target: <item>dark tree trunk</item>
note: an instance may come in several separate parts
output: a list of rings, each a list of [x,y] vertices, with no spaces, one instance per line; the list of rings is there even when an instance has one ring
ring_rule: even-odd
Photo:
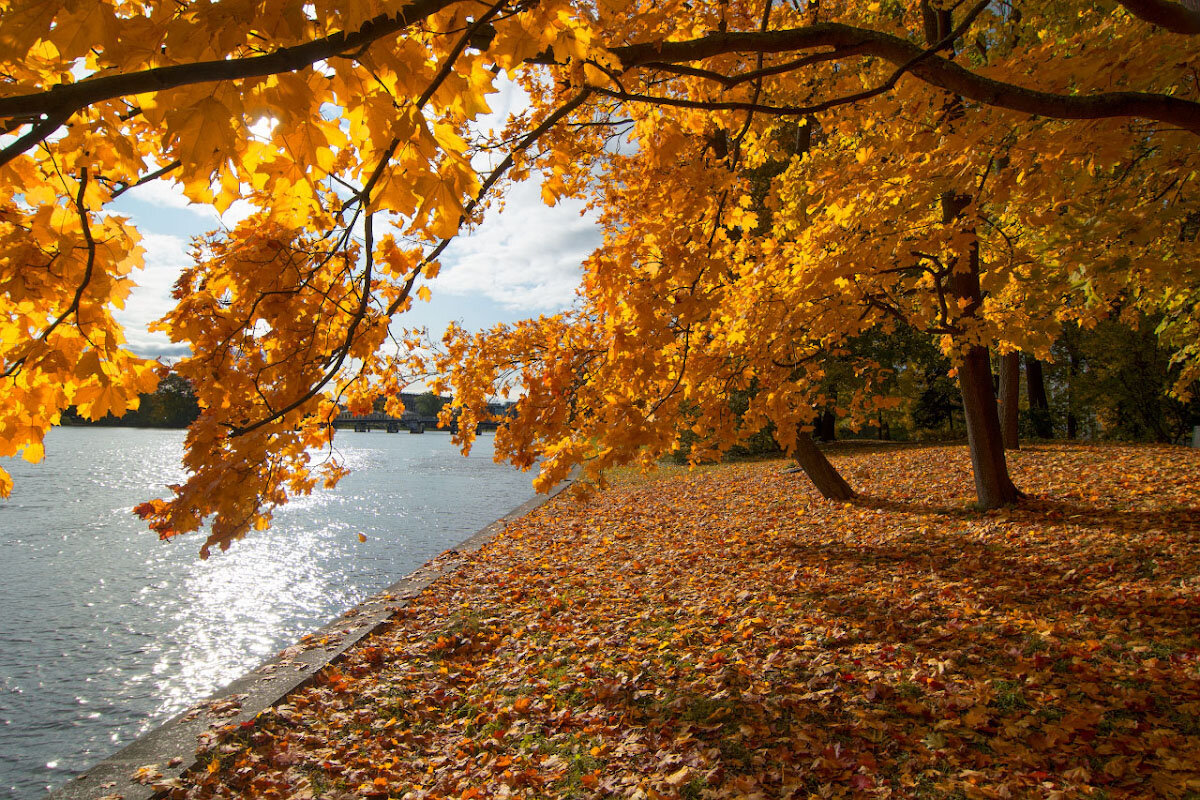
[[[1000,366],[999,381],[999,411],[1003,446],[1007,449],[1019,449],[1018,427],[1019,417],[1020,352],[1012,351],[999,357]]]
[[[1076,348],[1070,348],[1068,359],[1068,407],[1066,424],[1068,440],[1077,438],[1078,430],[1077,417],[1075,413],[1075,384],[1079,369],[1080,359]]]
[[[972,344],[966,350],[957,369],[979,505],[983,508],[995,508],[1015,503],[1021,496],[1008,475],[995,390],[987,347]],[[979,257],[977,243],[973,242],[955,265],[946,283],[950,295],[960,303],[963,321],[973,318],[982,303],[982,292],[979,280]],[[948,192],[942,195],[943,224],[950,224],[957,220],[970,201],[969,197]]]
[[[797,462],[825,499],[840,500],[848,500],[856,497],[855,492],[826,457],[807,432],[800,431],[797,436],[795,455]]]
[[[1021,496],[1009,477],[1004,450],[999,417],[990,368],[990,359],[986,347],[970,346],[958,368],[958,374],[979,505],[983,508],[995,508],[1015,503]]]
[[[817,430],[818,438],[823,442],[831,442],[836,440],[836,415],[832,410],[827,408],[820,415],[818,419]]]
[[[1035,357],[1025,353],[1025,368],[1027,389],[1030,411],[1030,417],[1036,437],[1044,439],[1053,438],[1053,425],[1049,410],[1048,396],[1046,390],[1042,363]]]

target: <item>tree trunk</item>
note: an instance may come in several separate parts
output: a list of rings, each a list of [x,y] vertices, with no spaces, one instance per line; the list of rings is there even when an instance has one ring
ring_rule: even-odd
[[[1021,496],[1008,475],[988,349],[980,344],[969,344],[963,353],[958,369],[959,382],[979,504],[983,508],[994,508],[1015,503]],[[978,240],[974,235],[964,252],[958,253],[945,285],[951,298],[958,301],[962,321],[968,323],[977,316],[983,300],[979,277],[980,266]],[[949,36],[952,26],[951,11],[935,9],[929,0],[922,0],[926,38],[930,46]],[[959,224],[964,211],[971,203],[971,196],[945,190],[940,197],[943,226]],[[958,118],[962,112],[961,98],[953,97],[947,110],[947,118]]]
[[[817,430],[818,438],[823,442],[831,442],[836,440],[836,415],[832,409],[827,408],[819,415],[817,423]]]
[[[988,351],[984,346],[974,344],[967,347],[958,366],[958,375],[979,506],[986,509],[1014,504],[1021,496],[1008,475],[995,390]],[[947,281],[948,293],[958,301],[964,322],[974,318],[983,300],[979,278],[979,256],[977,242],[972,242],[954,266]],[[959,218],[970,201],[969,197],[946,191],[941,197],[943,224],[950,224]]]
[[[1019,419],[1019,398],[1020,354],[1017,350],[999,356],[1000,369],[999,386],[999,411],[1003,446],[1007,449],[1019,449],[1018,427]]]
[[[797,436],[795,456],[797,462],[824,498],[835,500],[849,500],[856,496],[855,492],[826,457],[807,432],[800,431]]]
[[[1015,503],[1021,495],[1008,475],[997,406],[993,385],[987,348],[976,345],[968,348],[958,368],[958,374],[979,505],[983,508],[995,508]]]
[[[1068,399],[1067,426],[1067,439],[1077,439],[1078,432],[1077,417],[1075,413],[1076,396],[1076,389],[1075,384],[1079,369],[1080,360],[1077,349],[1071,348],[1068,358]]]
[[[1027,389],[1031,420],[1035,434],[1038,438],[1047,439],[1053,438],[1053,425],[1049,410],[1048,396],[1046,391],[1042,363],[1035,357],[1025,353],[1025,368]]]

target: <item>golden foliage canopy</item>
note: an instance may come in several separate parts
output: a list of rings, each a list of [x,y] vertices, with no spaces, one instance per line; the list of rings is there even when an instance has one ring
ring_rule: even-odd
[[[1117,309],[1161,313],[1164,335],[1183,348],[1187,380],[1198,375],[1197,160],[1200,13],[1168,0],[1081,5],[1053,0],[822,2],[755,0],[224,0],[220,3],[147,0],[0,0],[0,454],[40,459],[43,434],[71,404],[93,418],[130,409],[155,380],[156,365],[129,352],[115,319],[141,258],[137,230],[107,209],[113,199],[149,180],[172,181],[190,200],[222,209],[241,199],[258,209],[247,221],[199,241],[159,327],[192,352],[174,368],[194,384],[204,412],[187,436],[188,482],[139,510],[163,537],[210,525],[207,549],[269,523],[271,507],[342,475],[342,465],[324,456],[338,404],[364,409],[424,369],[416,342],[391,331],[437,273],[439,254],[513,181],[540,175],[547,203],[569,193],[587,198],[602,218],[606,243],[586,263],[579,304],[572,313],[475,335],[452,329],[441,365],[467,422],[508,382],[522,384],[520,416],[497,441],[499,450],[523,465],[540,458],[546,484],[580,461],[594,469],[671,450],[683,420],[718,449],[770,422],[786,437],[806,423],[820,390],[821,357],[862,331],[903,322],[940,335],[947,353],[978,344],[1043,353],[1064,319],[1089,323]],[[493,132],[478,124],[503,75],[530,95],[530,107]],[[980,295],[971,300],[953,288],[967,250],[977,254]],[[761,388],[741,423],[728,413],[729,390]],[[856,408],[874,407],[869,380]]]

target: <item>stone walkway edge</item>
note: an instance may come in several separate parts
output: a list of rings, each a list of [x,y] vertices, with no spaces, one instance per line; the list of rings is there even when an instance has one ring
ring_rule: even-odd
[[[119,796],[124,800],[148,800],[165,795],[166,790],[135,782],[132,776],[140,768],[153,764],[162,775],[155,783],[177,778],[199,765],[195,755],[198,737],[210,728],[250,722],[261,712],[277,704],[291,692],[308,684],[321,669],[340,660],[345,652],[371,634],[387,625],[396,611],[439,578],[459,568],[464,554],[474,553],[504,530],[505,526],[545,504],[571,485],[570,477],[547,494],[535,496],[387,588],[379,592],[197,704],[140,737],[115,754],[93,766],[45,796],[47,800],[100,800]]]

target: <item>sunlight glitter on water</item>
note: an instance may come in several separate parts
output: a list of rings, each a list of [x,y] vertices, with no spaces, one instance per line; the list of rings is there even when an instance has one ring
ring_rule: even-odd
[[[198,536],[160,543],[129,510],[183,477],[178,465],[183,433],[117,428],[55,429],[48,438],[45,463],[5,462],[17,481],[12,498],[0,504],[0,799],[34,797],[210,693],[532,496],[530,476],[491,462],[489,436],[469,460],[459,456],[446,435],[342,434],[337,445],[347,464],[356,470],[336,491],[321,491],[277,511],[273,528],[200,562]]]

